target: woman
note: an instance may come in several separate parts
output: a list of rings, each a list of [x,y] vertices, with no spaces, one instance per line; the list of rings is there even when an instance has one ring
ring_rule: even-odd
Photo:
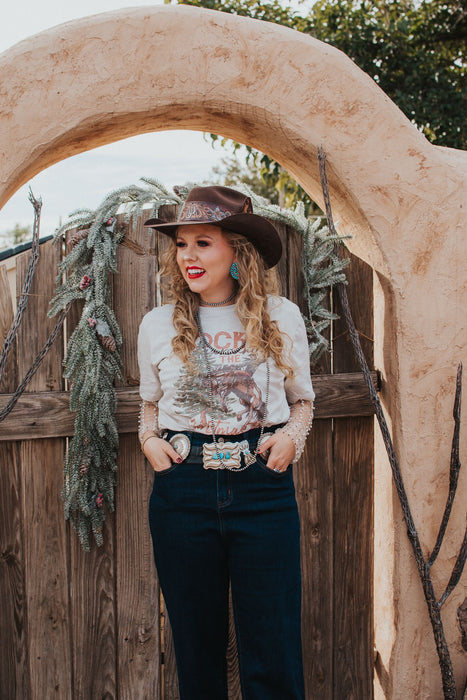
[[[299,524],[291,466],[300,457],[311,422],[314,395],[310,379],[308,347],[304,325],[298,307],[275,294],[273,267],[281,258],[282,246],[275,228],[264,218],[253,214],[250,199],[236,190],[218,186],[192,188],[177,222],[167,223],[152,218],[145,224],[169,235],[172,242],[164,261],[173,303],[155,308],[142,319],[138,342],[142,402],[139,432],[142,450],[156,473],[149,513],[156,567],[172,627],[181,700],[227,700],[226,650],[227,646],[229,583],[231,588],[242,691],[245,700],[304,700],[300,608],[301,597]]]

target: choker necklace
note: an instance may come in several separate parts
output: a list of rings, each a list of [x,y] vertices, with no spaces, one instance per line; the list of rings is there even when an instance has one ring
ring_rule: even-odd
[[[200,296],[200,303],[203,305],[212,307],[216,307],[221,306],[233,300],[237,293],[235,290],[234,293],[226,299],[220,302],[210,302],[204,301]]]

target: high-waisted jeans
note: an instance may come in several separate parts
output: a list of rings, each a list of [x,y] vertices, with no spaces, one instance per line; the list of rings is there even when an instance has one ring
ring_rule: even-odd
[[[226,657],[228,633],[228,593],[230,580],[243,700],[304,700],[301,639],[300,529],[291,466],[283,473],[277,474],[260,458],[244,471],[204,470],[201,459],[177,464],[162,472],[156,472],[149,507],[149,518],[156,566],[173,633],[181,700],[228,700]],[[196,442],[198,434],[191,434],[192,442]]]

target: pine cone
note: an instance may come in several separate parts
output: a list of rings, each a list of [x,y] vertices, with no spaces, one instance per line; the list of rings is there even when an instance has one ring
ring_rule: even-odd
[[[108,336],[103,336],[99,334],[97,334],[100,342],[101,342],[102,346],[111,352],[115,352],[116,348],[116,344],[115,340],[112,335]]]
[[[88,236],[89,230],[88,228],[88,230],[84,230],[78,231],[75,232],[70,235],[67,242],[70,247],[72,248],[76,246],[79,242]]]

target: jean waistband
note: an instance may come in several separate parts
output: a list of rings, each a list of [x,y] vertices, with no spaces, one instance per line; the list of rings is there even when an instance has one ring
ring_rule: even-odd
[[[198,462],[203,453],[203,444],[213,444],[213,436],[209,434],[201,433],[193,431],[171,430],[164,430],[162,436],[169,441],[173,436],[181,434],[185,435],[190,440],[190,451],[184,462]],[[247,440],[251,451],[255,452],[258,440],[261,434],[261,428],[254,428],[239,434],[230,435],[218,434],[215,435],[216,443],[222,439],[226,442],[236,443]],[[272,433],[283,426],[284,424],[266,426],[263,431],[263,434]]]

